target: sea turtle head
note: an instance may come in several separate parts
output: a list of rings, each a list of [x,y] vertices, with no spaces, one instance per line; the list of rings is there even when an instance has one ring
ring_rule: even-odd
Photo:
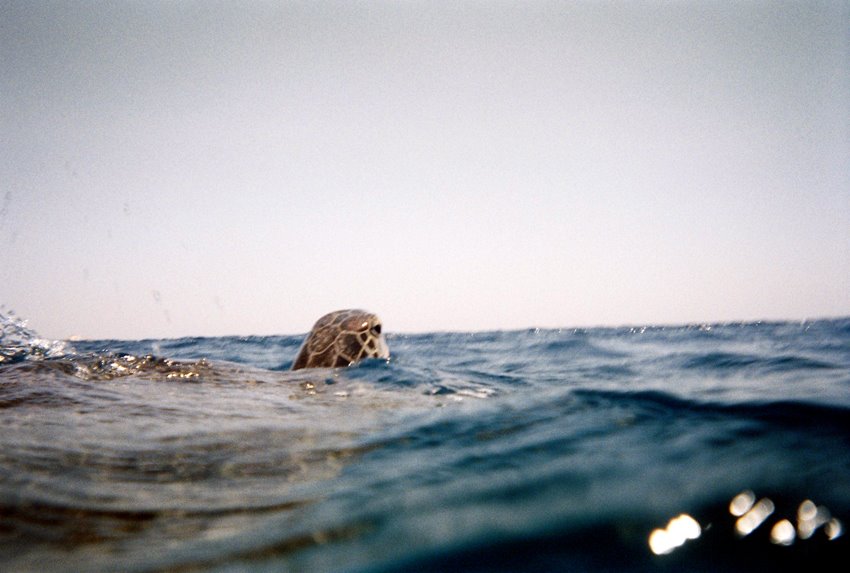
[[[332,312],[321,317],[315,324],[305,340],[292,366],[292,370],[307,368],[338,367],[348,366],[368,357],[389,359],[389,351],[382,332],[381,320],[374,314],[359,309],[350,309]]]

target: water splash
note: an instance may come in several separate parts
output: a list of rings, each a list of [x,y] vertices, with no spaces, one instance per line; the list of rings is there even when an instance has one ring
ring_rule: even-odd
[[[67,342],[63,341],[46,339],[27,326],[27,321],[16,316],[14,312],[0,305],[0,364],[17,362],[25,360],[40,360],[48,358],[58,358],[63,357],[74,352]]]

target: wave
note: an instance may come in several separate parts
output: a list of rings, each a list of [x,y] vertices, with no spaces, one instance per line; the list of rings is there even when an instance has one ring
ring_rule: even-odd
[[[736,402],[720,402],[700,401],[675,395],[671,393],[651,390],[639,391],[621,391],[578,389],[571,394],[596,405],[606,404],[609,408],[625,406],[651,413],[657,416],[686,416],[725,417],[739,419],[757,420],[786,429],[800,428],[826,432],[832,431],[841,434],[850,434],[850,405],[832,404],[799,400],[748,400]]]
[[[836,369],[841,367],[836,364],[795,355],[764,356],[726,352],[707,352],[688,356],[682,359],[681,367],[687,369],[697,369],[727,371],[735,370],[759,369],[769,372],[787,372],[795,370],[828,369]]]

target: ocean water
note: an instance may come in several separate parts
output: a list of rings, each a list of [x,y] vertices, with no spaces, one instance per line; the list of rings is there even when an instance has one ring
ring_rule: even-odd
[[[14,317],[3,314],[0,359],[0,565],[2,571],[269,571],[340,572],[756,571],[840,569],[850,561],[850,320],[461,333],[387,334],[391,360],[371,360],[346,369],[288,372],[303,336],[192,338],[157,340],[46,341]]]

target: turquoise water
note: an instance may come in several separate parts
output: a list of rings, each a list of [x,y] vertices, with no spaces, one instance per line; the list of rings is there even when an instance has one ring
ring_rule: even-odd
[[[850,521],[850,320],[468,333],[388,334],[390,361],[367,361],[348,369],[288,372],[303,336],[192,338],[165,340],[57,342],[43,339],[10,316],[3,316],[0,375],[0,560],[4,571],[683,571],[811,570],[850,556],[845,528]],[[742,508],[730,514],[733,497]]]

